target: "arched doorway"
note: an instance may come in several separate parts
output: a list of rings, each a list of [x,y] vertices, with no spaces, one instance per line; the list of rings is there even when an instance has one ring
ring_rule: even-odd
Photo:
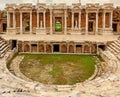
[[[27,43],[24,47],[24,52],[30,52],[30,47]]]

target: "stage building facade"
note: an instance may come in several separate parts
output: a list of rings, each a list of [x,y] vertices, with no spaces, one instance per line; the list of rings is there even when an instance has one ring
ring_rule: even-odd
[[[120,8],[118,7],[114,7],[112,3],[108,3],[101,5],[97,3],[95,4],[91,4],[81,5],[80,3],[74,4],[70,6],[63,3],[61,4],[57,4],[47,5],[43,3],[38,3],[35,5],[29,4],[31,3],[27,3],[25,4],[18,4],[20,5],[12,4],[6,4],[6,6],[5,10],[0,12],[0,21],[1,19],[0,26],[0,31],[7,35],[24,35],[28,34],[33,35],[70,35],[68,36],[77,35],[119,35],[120,33]],[[94,41],[90,42],[91,41],[84,42],[86,41],[72,41],[71,39],[59,41],[57,39],[53,41],[41,40],[37,41],[35,40],[31,40],[33,41],[18,39],[19,40],[12,39],[14,40],[11,39],[12,48],[15,47],[13,46],[18,47],[19,52],[45,52],[50,53],[54,52],[69,53],[97,53],[99,47],[105,50],[105,46],[107,42],[103,43]]]

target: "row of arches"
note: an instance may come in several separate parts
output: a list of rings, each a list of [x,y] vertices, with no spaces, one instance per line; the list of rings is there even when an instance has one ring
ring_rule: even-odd
[[[26,43],[23,42],[22,44],[18,44],[18,46],[22,46],[23,47],[19,47],[19,52],[30,52],[45,53],[56,53],[54,52],[63,53],[88,53],[93,54],[97,53],[98,48],[100,48],[104,49],[105,47],[105,45],[101,44],[98,45],[96,42],[95,44],[89,43],[90,44],[83,43],[79,44],[73,43],[36,43],[32,44],[28,42]]]

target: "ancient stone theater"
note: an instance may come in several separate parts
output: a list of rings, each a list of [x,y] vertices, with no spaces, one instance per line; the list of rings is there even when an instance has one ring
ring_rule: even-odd
[[[53,52],[68,53],[97,53],[98,48],[100,48],[104,49],[106,44],[110,41],[112,40],[110,39],[107,43],[105,39],[102,39],[98,38],[96,41],[95,38],[105,36],[113,35],[118,35],[120,31],[119,26],[120,21],[119,20],[119,7],[115,8],[114,8],[113,4],[110,3],[101,5],[97,4],[90,4],[82,5],[79,3],[73,4],[69,6],[63,3],[61,4],[53,4],[47,5],[43,3],[38,3],[34,5],[28,3],[26,4],[18,4],[20,5],[12,4],[6,4],[6,7],[4,11],[1,11],[1,25],[0,30],[6,34],[7,38],[11,44],[11,48],[18,47],[18,51],[21,52],[40,52],[55,53]],[[89,36],[91,36],[92,40],[89,39]],[[25,38],[22,37],[27,37]]]
[[[120,6],[116,6],[112,3],[105,3],[101,4],[97,3],[87,3],[84,5],[81,3],[72,3],[70,6],[65,3],[52,3],[48,4],[44,3],[39,3],[39,2],[35,4],[30,3],[12,4],[6,4],[5,8],[0,10],[0,97],[120,97],[120,35]],[[15,61],[14,59],[12,65],[16,73],[14,76],[8,69],[6,65],[16,53],[27,53],[32,54],[30,53],[39,54],[73,54],[100,55],[104,61],[100,62],[99,63],[97,59],[97,64],[95,68],[95,72],[91,78],[81,83],[77,83],[73,85],[47,85],[40,83],[32,81],[27,81],[23,78],[20,78],[21,73],[19,73],[19,65],[23,58],[19,56]]]

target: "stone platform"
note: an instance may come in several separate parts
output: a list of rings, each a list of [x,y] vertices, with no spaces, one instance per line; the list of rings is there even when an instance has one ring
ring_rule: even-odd
[[[19,35],[0,35],[1,36],[5,39],[8,40],[12,39],[13,40],[29,41],[62,41],[60,42],[65,41],[71,41],[78,42],[89,41],[102,42],[111,41],[118,40],[116,39],[120,36],[118,35],[54,35],[56,34],[50,35],[34,35],[26,34],[22,35],[18,34]]]

